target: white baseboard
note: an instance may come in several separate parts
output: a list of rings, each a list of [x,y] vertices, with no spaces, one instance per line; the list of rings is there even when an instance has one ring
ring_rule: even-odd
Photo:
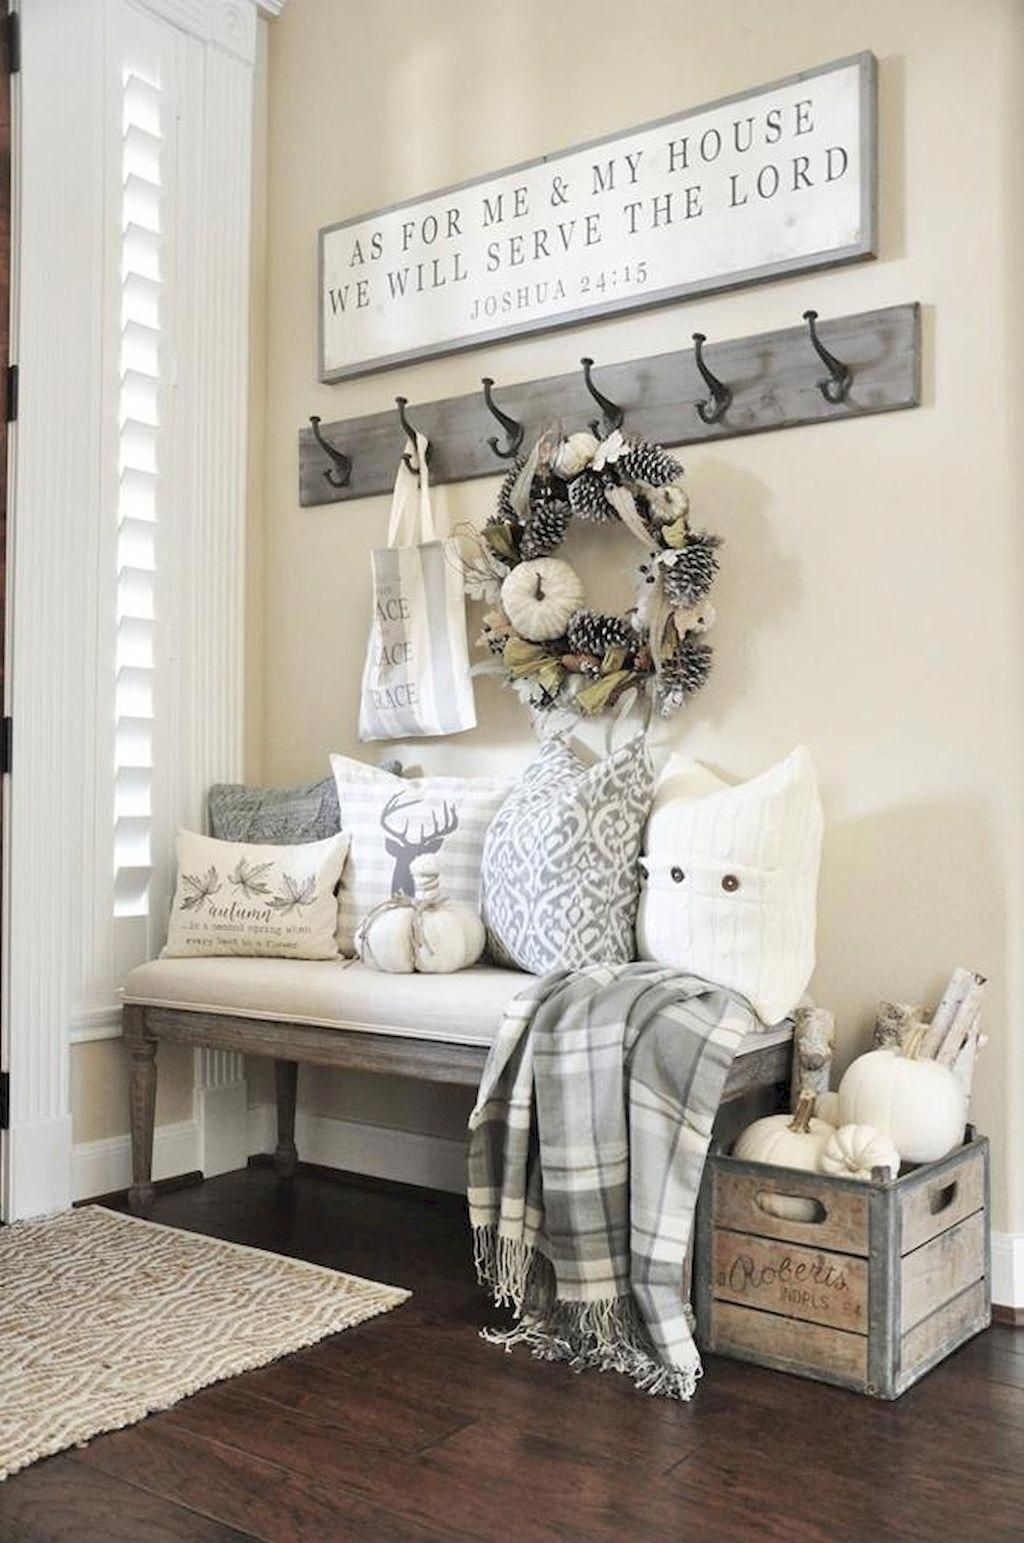
[[[10,1221],[46,1215],[67,1209],[71,1198],[68,1190],[72,1167],[72,1122],[69,1113],[50,1120],[12,1124],[6,1145],[4,1182],[5,1186],[3,1213],[5,1220]]]
[[[1024,1234],[1009,1234],[993,1232],[992,1237],[992,1297],[995,1305],[1020,1311],[1024,1310]]]
[[[247,1083],[242,1079],[219,1086],[196,1086],[194,1094],[195,1123],[200,1134],[199,1162],[195,1165],[208,1177],[237,1170],[246,1166],[248,1155]]]
[[[72,1159],[73,1200],[77,1201],[126,1189],[132,1182],[130,1136],[124,1135],[78,1144],[73,1148]],[[190,1120],[156,1127],[154,1138],[153,1175],[157,1180],[199,1170],[199,1134],[196,1121]]]
[[[301,1161],[464,1195],[466,1187],[466,1149],[464,1141],[400,1130],[344,1119],[334,1119],[306,1114],[300,1107],[296,1120],[296,1143]],[[272,1152],[276,1144],[276,1113],[273,1105],[261,1104],[249,1109],[249,1153]]]

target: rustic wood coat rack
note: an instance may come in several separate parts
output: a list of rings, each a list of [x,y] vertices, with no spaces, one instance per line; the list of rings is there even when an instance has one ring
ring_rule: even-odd
[[[299,432],[299,490],[301,506],[340,502],[390,492],[400,454],[407,453],[414,428],[430,439],[430,478],[437,485],[496,475],[508,466],[509,446],[529,443],[551,423],[561,420],[567,432],[593,421],[596,401],[606,426],[621,413],[625,430],[669,447],[809,424],[842,420],[920,405],[920,306],[914,303],[830,319],[819,327],[816,312],[805,312],[803,325],[714,344],[694,333],[694,347],[603,367],[588,358],[576,372],[503,388],[487,376],[479,393],[407,407],[406,398],[396,398],[399,409],[323,425],[318,417]],[[504,449],[494,432],[496,420],[504,431]]]

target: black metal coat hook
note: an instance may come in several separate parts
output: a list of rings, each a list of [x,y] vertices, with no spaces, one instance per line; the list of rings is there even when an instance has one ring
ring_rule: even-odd
[[[733,396],[731,388],[716,377],[705,364],[703,357],[703,346],[706,341],[706,335],[696,332],[692,335],[694,345],[695,361],[700,374],[712,393],[711,399],[696,403],[698,415],[705,424],[712,425],[721,421],[732,402]]]
[[[829,378],[818,382],[819,389],[826,400],[836,406],[847,398],[852,382],[852,371],[825,347],[818,334],[816,324],[818,313],[814,310],[808,310],[803,313],[803,319],[807,322],[813,347],[829,372]]]
[[[418,450],[417,441],[417,430],[409,423],[405,410],[409,400],[403,396],[396,396],[395,401],[401,425],[414,451]],[[418,464],[414,464],[408,453],[404,452],[402,458],[408,470],[416,475],[419,470]],[[431,448],[428,442],[426,457],[426,463],[430,465],[431,453]]]
[[[309,420],[312,431],[317,443],[333,462],[333,468],[323,471],[323,477],[332,487],[340,489],[349,485],[352,468],[352,458],[329,443],[323,435],[320,428],[321,418],[312,414]]]
[[[525,434],[525,426],[501,410],[493,400],[492,391],[494,383],[493,378],[485,377],[481,380],[487,408],[504,429],[506,433],[506,445],[504,449],[499,444],[497,436],[491,436],[488,440],[489,447],[496,456],[504,460],[515,458],[521,447]]]
[[[602,411],[604,421],[603,434],[601,426],[597,420],[591,421],[590,427],[596,438],[604,437],[622,428],[625,418],[624,410],[608,398],[594,385],[591,372],[595,361],[589,357],[583,357],[580,362],[583,368],[587,390]]]

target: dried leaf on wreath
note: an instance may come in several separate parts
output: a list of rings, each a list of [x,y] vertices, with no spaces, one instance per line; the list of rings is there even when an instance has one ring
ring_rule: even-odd
[[[181,882],[185,892],[181,902],[182,910],[201,910],[207,900],[219,892],[221,886],[217,869],[212,865],[203,876],[185,874],[181,874]]]
[[[675,549],[680,549],[685,545],[688,532],[688,525],[685,512],[671,523],[662,527],[661,538],[667,547]]]
[[[552,657],[543,646],[529,642],[514,634],[508,640],[504,649],[504,660],[512,679],[537,673],[547,660]]]
[[[629,670],[621,670],[608,676],[604,676],[582,688],[576,696],[576,701],[581,711],[589,717],[604,710],[623,687],[633,679],[633,672]]]
[[[491,548],[501,559],[514,563],[519,561],[519,553],[512,526],[508,521],[493,521],[485,526],[482,535]]]
[[[606,651],[600,665],[600,672],[602,676],[606,676],[618,673],[623,669],[627,655],[627,650],[621,646],[611,646]]]

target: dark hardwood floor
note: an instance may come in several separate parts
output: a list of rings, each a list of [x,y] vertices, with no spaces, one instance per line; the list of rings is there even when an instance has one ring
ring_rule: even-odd
[[[892,1406],[725,1360],[710,1359],[697,1397],[688,1407],[642,1397],[618,1376],[574,1373],[481,1343],[475,1330],[491,1316],[472,1277],[463,1205],[453,1197],[374,1187],[309,1173],[281,1182],[265,1167],[158,1197],[154,1219],[320,1262],[412,1289],[408,1305],[269,1367],[216,1386],[145,1422],[43,1462],[0,1485],[0,1539],[14,1543],[153,1543],[157,1541],[330,1543],[334,1540],[497,1539],[676,1540],[969,1540],[1024,1538],[1024,1333],[998,1327],[979,1337]]]

